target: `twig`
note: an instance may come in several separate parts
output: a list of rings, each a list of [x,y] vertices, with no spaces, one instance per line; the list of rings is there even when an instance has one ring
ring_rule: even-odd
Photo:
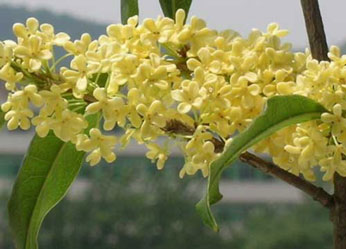
[[[283,169],[272,163],[266,161],[248,152],[245,152],[238,158],[242,161],[260,170],[265,173],[269,174],[284,181],[289,184],[299,189],[307,194],[327,208],[331,208],[334,204],[333,197],[324,190],[322,188],[318,187],[311,183]]]
[[[328,47],[327,43],[320,11],[319,7],[318,0],[301,0],[301,4],[304,16],[306,28],[309,40],[310,47],[313,58],[320,61],[325,60],[323,61],[328,61],[329,59],[327,55],[328,53]]]
[[[320,187],[318,187],[311,183],[287,171],[272,163],[266,161],[248,152],[245,152],[238,158],[242,161],[248,164],[265,173],[273,176],[280,179],[289,184],[294,186],[307,194],[327,208],[331,208],[334,204],[333,197]],[[191,135],[194,133],[194,128],[187,125],[180,121],[174,119],[169,121],[163,129],[167,132],[174,134],[178,134]],[[223,142],[215,138],[211,139],[211,141],[214,144],[216,153],[222,152],[224,146]]]

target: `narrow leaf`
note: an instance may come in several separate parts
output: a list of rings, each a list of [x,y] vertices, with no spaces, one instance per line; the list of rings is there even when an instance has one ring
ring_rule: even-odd
[[[133,16],[138,15],[139,11],[138,4],[138,0],[121,0],[121,18],[122,24],[126,24],[128,19],[129,18]]]
[[[17,249],[38,249],[37,241],[38,233],[44,218],[51,209],[64,197],[80,170],[85,153],[76,150],[74,145],[70,143],[65,143],[56,137],[53,133],[49,133],[47,137],[43,138],[35,135],[25,156],[12,191],[8,206],[9,210],[10,225],[14,238]],[[98,125],[99,119],[98,115],[88,116],[89,125],[89,129]]]
[[[275,96],[269,99],[267,103],[267,107],[261,115],[255,119],[247,129],[235,137],[231,144],[227,147],[221,156],[211,164],[206,194],[201,201],[197,203],[196,208],[206,225],[210,226],[213,230],[218,231],[218,227],[209,206],[221,200],[222,196],[219,190],[219,182],[222,172],[239,157],[239,155],[255,144],[271,135],[282,128],[295,124],[305,122],[311,120],[319,119],[322,113],[327,111],[322,105],[308,98],[297,95],[291,95],[289,96]]]
[[[178,9],[183,9],[185,12],[187,17],[192,1],[193,0],[160,0],[160,2],[161,8],[165,16],[171,18],[171,19],[175,19],[175,14]]]

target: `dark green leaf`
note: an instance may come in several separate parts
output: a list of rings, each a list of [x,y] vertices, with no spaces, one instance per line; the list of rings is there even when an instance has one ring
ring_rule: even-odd
[[[138,15],[139,11],[138,4],[138,0],[121,0],[121,18],[122,24],[126,24],[128,19],[129,18],[133,16]]]
[[[160,2],[161,8],[165,16],[170,18],[175,19],[175,14],[178,9],[183,9],[185,12],[187,17],[192,1],[193,0],[160,0]]]
[[[319,119],[322,113],[327,111],[322,105],[306,97],[295,95],[289,96],[275,96],[269,99],[264,113],[254,120],[252,124],[243,132],[236,136],[232,142],[218,159],[213,162],[210,167],[210,173],[208,179],[208,184],[206,193],[202,200],[196,205],[197,210],[206,224],[216,231],[219,229],[211,212],[210,206],[218,201],[223,197],[219,191],[219,180],[224,169],[230,166],[239,156],[242,153],[255,144],[271,135],[281,129],[290,125],[305,122],[311,120]]]
[[[47,137],[41,138],[35,135],[25,156],[20,170],[13,188],[8,207],[9,209],[10,226],[12,231],[17,249],[38,249],[37,240],[39,230],[44,218],[51,209],[64,197],[72,183],[78,174],[82,164],[85,153],[76,150],[74,145],[70,143],[65,143],[56,137],[52,132]],[[89,121],[89,128],[96,127],[99,121],[99,115],[94,114],[86,119]]]

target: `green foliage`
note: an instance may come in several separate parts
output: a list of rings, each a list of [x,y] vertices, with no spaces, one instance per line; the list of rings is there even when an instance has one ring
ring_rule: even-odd
[[[187,17],[192,1],[193,0],[159,0],[163,12],[165,16],[170,18],[175,19],[175,14],[178,9],[184,9]]]
[[[79,195],[79,199],[72,201],[66,200],[63,206],[56,213],[52,213],[47,219],[46,232],[46,242],[41,242],[43,248],[50,248],[53,244],[57,248],[96,248],[100,249],[119,248],[128,249],[132,248],[151,249],[188,249],[193,248],[208,249],[213,247],[220,248],[226,248],[226,240],[219,235],[214,233],[202,225],[200,219],[193,209],[193,204],[197,197],[186,189],[192,185],[179,181],[178,177],[168,172],[147,172],[142,168],[134,166],[124,169],[120,172],[113,167],[103,168],[98,178],[94,178],[86,195]],[[114,181],[112,175],[118,175],[119,179]]]
[[[37,241],[38,233],[43,220],[49,211],[64,197],[72,183],[78,174],[82,164],[85,153],[76,150],[74,145],[70,143],[65,143],[59,139],[51,132],[46,138],[40,138],[36,134],[31,143],[20,170],[17,177],[8,206],[9,210],[10,225],[14,238],[17,249],[34,249],[38,248]],[[89,128],[94,127],[99,124],[99,115],[89,116]]]
[[[174,167],[168,168],[164,171],[157,171],[154,165],[145,167],[135,164],[127,164],[124,160],[124,164],[118,162],[116,166],[102,165],[95,168],[83,167],[81,173],[90,177],[83,179],[82,183],[87,183],[88,188],[84,191],[78,192],[64,200],[47,215],[41,229],[39,239],[41,248],[50,249],[70,248],[75,249],[107,249],[112,248],[131,249],[135,248],[148,249],[189,249],[193,248],[204,249],[216,248],[221,249],[301,249],[327,249],[331,248],[332,234],[332,225],[329,221],[328,210],[321,208],[318,203],[310,202],[300,205],[278,204],[250,204],[222,203],[217,209],[217,214],[222,223],[223,233],[215,233],[206,227],[201,225],[200,219],[192,208],[199,192],[195,179],[186,179],[179,181]],[[5,212],[6,195],[0,196],[0,249],[14,249],[10,239]]]
[[[206,194],[200,202],[196,206],[197,210],[206,224],[216,231],[219,229],[209,206],[221,200],[222,196],[219,190],[219,182],[222,172],[236,160],[240,154],[258,142],[268,137],[272,134],[281,129],[290,125],[320,118],[321,114],[327,110],[318,103],[308,98],[297,95],[291,95],[289,96],[275,96],[269,99],[267,103],[267,107],[263,114],[256,118],[250,126],[243,132],[236,136],[220,157],[211,164],[210,169]]]
[[[138,15],[139,11],[138,6],[138,0],[121,0],[121,18],[122,24],[126,24],[128,19],[129,18],[133,16]]]
[[[231,248],[252,249],[296,249],[300,248],[309,249],[331,249],[332,233],[332,225],[329,221],[329,210],[321,208],[320,204],[313,202],[309,202],[303,205],[288,205],[283,207],[271,206],[263,207],[254,209],[245,219],[241,229],[235,232]]]

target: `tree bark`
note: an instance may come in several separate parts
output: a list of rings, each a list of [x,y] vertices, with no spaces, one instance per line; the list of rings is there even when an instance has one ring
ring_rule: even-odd
[[[301,5],[303,10],[305,21],[307,31],[309,40],[312,57],[320,61],[323,60],[329,60],[328,55],[328,48],[325,34],[322,19],[319,8],[318,0],[301,0]],[[339,175],[340,174],[335,173],[334,180],[334,196],[333,194],[334,202],[330,209],[330,216],[334,226],[334,249],[346,249],[346,178]]]
[[[301,4],[304,16],[309,42],[311,53],[313,58],[320,61],[323,60],[327,61],[329,59],[327,55],[328,49],[325,32],[319,7],[318,0],[301,0]]]
[[[331,211],[331,219],[334,225],[334,249],[346,249],[346,178],[339,175],[339,174],[335,173],[334,180],[334,205]]]

